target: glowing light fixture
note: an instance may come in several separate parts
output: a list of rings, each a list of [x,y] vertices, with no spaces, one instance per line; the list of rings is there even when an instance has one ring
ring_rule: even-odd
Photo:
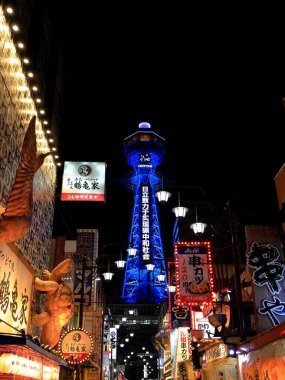
[[[195,234],[202,233],[203,235],[206,226],[208,226],[204,223],[198,222],[196,222],[190,225],[190,226],[193,230]]]
[[[126,263],[126,261],[122,259],[122,249],[120,255],[120,260],[115,261],[116,264],[118,269],[123,269]]]
[[[132,248],[128,248],[127,251],[130,257],[131,256],[136,256],[137,250],[136,248],[130,247]]]
[[[190,225],[190,228],[192,228],[195,234],[201,233],[202,234],[203,234],[205,229],[207,225],[207,224],[200,222],[198,222],[197,211],[197,206],[196,208],[196,222]]]
[[[159,199],[157,200],[161,203],[166,203],[171,196],[171,193],[163,190],[163,176],[162,179],[162,186],[161,190],[155,193],[155,196]]]
[[[153,271],[153,270],[155,266],[154,264],[150,263],[145,265],[147,266],[146,267],[148,271]]]
[[[176,286],[174,285],[170,285],[169,284],[168,289],[170,293],[174,293],[176,290]]]
[[[164,274],[160,274],[157,276],[157,280],[161,282],[163,282],[164,281],[166,276]]]
[[[104,276],[105,281],[111,281],[114,274],[115,273],[111,273],[110,270],[110,265],[108,261],[108,271],[104,273],[101,274]]]
[[[186,215],[186,214],[189,210],[189,209],[180,205],[180,192],[178,192],[178,206],[172,209],[172,210],[175,214],[176,218],[183,217],[183,219]]]
[[[156,192],[155,194],[158,199],[159,202],[162,203],[166,203],[171,196],[171,193],[163,190]]]

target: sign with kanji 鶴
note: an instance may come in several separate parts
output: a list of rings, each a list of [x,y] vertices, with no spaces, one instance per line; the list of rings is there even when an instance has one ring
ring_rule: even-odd
[[[58,344],[59,350],[61,357],[69,363],[73,364],[80,363],[88,359],[92,353],[94,348],[93,341],[92,337],[87,331],[80,328],[72,329],[63,334],[60,339]]]
[[[64,170],[62,184],[61,201],[79,201],[100,202],[105,201],[105,182],[106,162],[74,162],[66,161],[64,164]]]
[[[185,243],[177,243],[175,246],[175,256],[176,278],[176,291],[178,295],[178,305],[191,305],[193,306],[210,303],[212,302],[212,290],[213,285],[212,270],[210,243],[208,242],[189,242]]]

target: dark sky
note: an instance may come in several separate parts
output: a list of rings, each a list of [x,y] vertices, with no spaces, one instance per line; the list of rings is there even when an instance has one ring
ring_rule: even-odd
[[[279,44],[280,35],[274,25],[270,30],[264,18],[241,17],[223,19],[211,18],[210,10],[205,14],[186,13],[183,9],[164,8],[160,11],[138,6],[137,10],[129,8],[126,14],[122,8],[119,14],[113,9],[92,13],[85,10],[81,23],[77,7],[69,12],[65,20],[65,45],[64,52],[66,60],[65,107],[64,122],[60,130],[60,153],[63,161],[107,161],[107,171],[106,204],[56,202],[54,235],[66,235],[68,239],[76,238],[76,228],[99,228],[100,245],[127,242],[133,197],[131,191],[118,181],[133,170],[127,165],[124,155],[123,142],[124,138],[136,131],[138,123],[142,121],[150,122],[154,131],[166,139],[166,152],[162,167],[157,167],[169,184],[180,186],[203,186],[210,201],[233,199],[241,214],[246,215],[250,221],[269,222],[276,203],[273,177],[284,162],[284,140],[282,139],[285,117],[282,99],[285,93],[283,45]],[[181,199],[191,199],[191,192],[181,191]],[[169,224],[173,223],[174,219],[169,208]],[[61,170],[59,170],[59,188],[61,183]]]

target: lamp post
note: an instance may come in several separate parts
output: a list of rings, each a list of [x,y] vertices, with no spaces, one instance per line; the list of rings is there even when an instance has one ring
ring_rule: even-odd
[[[108,243],[103,246],[102,251],[103,251],[108,247],[120,247],[120,259],[115,261],[116,266],[118,270],[124,269],[126,262],[123,258],[122,251],[122,246],[127,246],[127,244],[119,243]],[[97,259],[98,263],[102,258],[108,258],[108,267],[107,271],[102,273],[103,277],[104,277],[105,281],[111,281],[114,275],[115,274],[110,271],[110,257],[114,258],[118,256],[118,254],[104,254],[100,256],[99,255]],[[127,251],[130,251],[129,255],[135,255],[136,250],[133,248],[128,248]]]
[[[236,217],[230,202],[229,200],[227,203],[229,215],[232,241],[233,257],[234,261],[235,275],[235,281],[236,293],[237,307],[238,317],[239,329],[241,341],[244,341],[246,337],[245,334],[245,328],[243,314],[242,293],[240,277],[240,253],[238,245],[237,233],[236,226]]]
[[[177,229],[175,239],[173,245],[180,240],[180,236],[185,226],[187,227],[186,236],[190,237],[189,229],[193,231],[198,239],[204,238],[203,234],[207,231],[208,240],[216,239],[216,247],[213,248],[213,252],[223,254],[224,250],[231,250],[231,254],[234,271],[234,283],[236,296],[234,300],[237,312],[237,318],[239,337],[241,341],[246,340],[245,331],[242,296],[242,290],[240,278],[240,269],[241,261],[236,224],[236,217],[230,202],[227,202],[227,212],[223,217],[222,222],[217,216],[217,211],[213,204],[203,199],[182,201],[189,207],[182,211],[180,196],[180,191],[178,191],[178,206],[171,209],[176,215],[175,225]],[[203,211],[203,217],[207,220],[207,224],[200,220],[201,210]],[[226,279],[230,285],[230,277],[221,277],[221,283]],[[216,264],[217,276],[223,276],[223,273],[218,272],[219,266]],[[203,198],[205,193],[200,187],[193,187],[203,193]],[[194,219],[193,223],[189,223],[190,218]],[[220,221],[223,224],[219,225]],[[230,226],[230,231],[227,230]],[[183,240],[189,240],[184,238]]]

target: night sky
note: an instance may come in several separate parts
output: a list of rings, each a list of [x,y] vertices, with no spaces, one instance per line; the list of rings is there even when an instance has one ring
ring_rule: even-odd
[[[281,47],[278,43],[278,30],[265,28],[261,20],[244,19],[222,21],[201,15],[187,14],[181,9],[164,9],[162,13],[139,5],[137,9],[129,9],[129,15],[118,16],[115,9],[90,14],[87,10],[79,27],[73,28],[78,8],[71,10],[65,21],[64,31],[66,75],[64,105],[64,122],[59,131],[60,155],[63,161],[107,161],[106,204],[60,202],[58,198],[61,184],[62,169],[58,169],[58,186],[55,216],[54,236],[63,235],[68,239],[76,239],[76,228],[98,228],[100,249],[112,243],[126,244],[130,227],[133,193],[119,181],[133,170],[127,164],[124,154],[123,139],[136,131],[139,123],[143,121],[150,122],[153,130],[166,139],[166,151],[162,166],[156,169],[163,175],[166,189],[168,184],[182,188],[181,199],[191,200],[193,194],[184,187],[202,186],[211,202],[233,200],[242,222],[259,223],[271,223],[277,206],[274,184],[274,176],[284,162],[284,142],[282,138],[285,120],[283,97],[285,93],[284,64]],[[175,206],[175,191],[167,220],[165,210],[162,233],[168,243],[174,219],[171,208]]]

